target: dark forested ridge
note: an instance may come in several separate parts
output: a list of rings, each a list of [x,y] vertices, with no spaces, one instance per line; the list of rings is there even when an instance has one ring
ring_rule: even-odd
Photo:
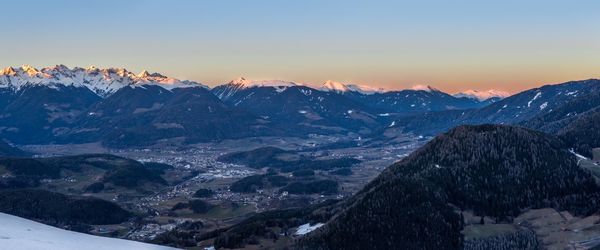
[[[560,138],[564,140],[567,144],[569,146],[573,148],[579,153],[588,157],[592,157],[592,149],[600,147],[600,107],[595,110],[582,115],[567,126],[558,132]]]
[[[588,157],[592,157],[592,149],[600,146],[600,116],[600,92],[593,92],[582,95],[567,103],[557,108],[522,123],[521,125],[534,129],[557,135],[570,147],[579,153]]]
[[[464,110],[454,110],[431,112],[409,116],[400,116],[395,119],[395,127],[400,128],[405,132],[410,132],[425,135],[436,135],[447,131],[459,125],[473,125],[490,123],[495,124],[518,124],[548,132],[559,129],[572,115],[578,114],[590,109],[594,104],[599,102],[600,80],[596,79],[587,79],[589,80],[573,81],[552,85],[548,85],[524,91],[480,108]]]
[[[5,188],[12,188],[35,187],[39,186],[39,181],[46,178],[55,179],[62,177],[66,171],[75,172],[81,172],[89,168],[95,168],[105,172],[100,182],[104,184],[109,183],[118,186],[131,188],[140,186],[145,183],[151,183],[161,185],[166,184],[166,181],[160,176],[160,172],[156,171],[151,164],[147,166],[137,161],[112,155],[100,154],[81,155],[41,158],[18,158],[10,157],[0,158],[0,168],[7,171],[10,174],[0,179],[0,189]]]
[[[566,146],[559,140],[543,133],[516,127],[497,125],[481,125],[479,126],[461,126],[439,136],[400,162],[387,169],[372,185],[401,176],[418,176],[431,181],[440,186],[449,194],[451,203],[465,209],[474,209],[476,212],[492,216],[512,216],[518,214],[521,208],[548,206],[571,210],[577,214],[595,212],[597,207],[595,200],[582,202],[597,195],[599,190],[590,174],[581,169],[577,166],[575,157],[566,150]],[[587,202],[587,206],[576,205]]]
[[[42,190],[26,189],[17,189],[15,190],[4,190],[0,191],[0,212],[16,215],[17,216],[44,222],[48,224],[60,226],[76,227],[88,224],[113,224],[120,223],[129,219],[133,214],[111,202],[95,198],[83,197],[75,197]]]
[[[459,209],[473,210],[478,214],[509,220],[526,208],[539,207],[554,207],[571,211],[576,214],[588,214],[598,211],[600,189],[589,174],[577,166],[574,157],[564,148],[564,144],[559,140],[541,133],[521,128],[496,125],[461,126],[439,136],[406,158],[390,167],[355,196],[343,203],[344,209],[322,228],[304,238],[298,243],[298,247],[308,249],[391,249],[456,249],[462,246],[462,222],[454,210]]]
[[[393,181],[376,187],[363,194],[357,202],[347,204],[343,211],[335,216],[324,228],[301,239],[298,248],[303,249],[457,249],[461,246],[462,238],[460,232],[462,225],[461,217],[446,204],[448,201],[445,193],[436,186],[422,179],[400,178]]]
[[[521,123],[523,126],[551,134],[555,134],[568,125],[582,116],[600,109],[600,91],[598,92],[593,92],[579,96],[563,105]]]

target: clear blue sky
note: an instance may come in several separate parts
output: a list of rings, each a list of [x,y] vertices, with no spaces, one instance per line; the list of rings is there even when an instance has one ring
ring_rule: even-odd
[[[542,84],[600,76],[600,1],[407,1],[309,1],[274,1],[112,0],[48,0],[2,2],[0,18],[2,29],[0,63],[2,67],[29,64],[39,67],[63,64],[70,66],[124,67],[137,72],[143,69],[185,79],[190,79],[213,85],[241,76],[256,79],[280,79],[317,83],[327,80],[348,81],[390,88],[401,88],[417,84],[430,84],[447,91],[455,91],[468,88],[483,89],[494,88],[514,91]]]

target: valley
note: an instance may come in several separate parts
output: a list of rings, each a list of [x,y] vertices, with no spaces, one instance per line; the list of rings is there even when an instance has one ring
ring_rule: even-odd
[[[353,138],[330,136],[315,136],[310,138],[261,137],[236,140],[227,140],[216,143],[206,143],[183,145],[170,144],[136,149],[107,149],[98,144],[46,145],[30,145],[22,148],[38,157],[55,157],[98,153],[109,154],[144,162],[152,162],[170,165],[174,169],[166,169],[162,176],[168,182],[167,186],[146,186],[145,190],[118,187],[98,192],[81,191],[99,179],[98,173],[88,172],[71,175],[67,178],[55,180],[43,180],[40,188],[68,194],[92,196],[111,201],[131,211],[147,214],[141,220],[115,225],[94,226],[90,232],[99,235],[117,236],[140,241],[151,241],[159,234],[167,232],[184,223],[201,221],[206,232],[233,225],[254,214],[275,209],[283,209],[320,203],[330,199],[339,200],[349,197],[358,191],[382,171],[384,167],[404,157],[424,143],[423,139],[407,137],[405,142],[381,147],[366,147],[352,139],[354,146],[346,147],[331,147],[331,149],[321,149]],[[348,157],[360,160],[358,164],[352,166],[349,174],[335,175],[325,171],[314,171],[314,178],[332,180],[339,184],[338,191],[328,194],[292,194],[288,192],[280,191],[278,187],[269,187],[248,193],[233,192],[229,187],[241,178],[268,173],[268,168],[251,168],[244,165],[220,162],[217,157],[227,154],[267,146],[273,146],[322,159],[334,159]],[[201,199],[212,206],[205,212],[197,213],[189,209],[173,210],[174,206],[194,198],[194,193],[200,189],[213,190],[213,194]],[[293,180],[293,172],[280,174]]]

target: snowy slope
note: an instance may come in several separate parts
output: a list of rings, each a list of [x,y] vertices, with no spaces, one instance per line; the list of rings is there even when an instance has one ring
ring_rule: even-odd
[[[78,250],[82,249],[89,250],[127,250],[131,249],[148,250],[167,250],[172,248],[126,240],[95,236],[64,230],[39,223],[11,215],[0,213],[0,249],[41,250],[39,249],[54,250]]]
[[[137,75],[125,69],[119,68],[100,69],[95,67],[83,68],[76,67],[71,69],[63,65],[58,65],[51,67],[47,67],[40,70],[27,65],[18,68],[8,67],[0,71],[0,88],[8,88],[17,91],[26,86],[37,85],[43,85],[51,87],[62,85],[66,86],[85,87],[89,89],[100,96],[105,97],[126,86],[130,86],[134,87],[146,85],[157,85],[167,89],[186,87],[207,87],[196,82],[180,80],[164,76],[157,73],[150,74],[146,70]]]

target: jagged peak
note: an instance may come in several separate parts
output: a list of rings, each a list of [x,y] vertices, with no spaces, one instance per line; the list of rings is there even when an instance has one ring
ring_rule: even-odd
[[[8,67],[4,68],[4,69],[0,71],[0,75],[16,75],[16,73],[17,73],[13,67]]]
[[[70,69],[70,68],[62,64],[60,64],[50,67],[44,68],[42,71],[45,69],[51,70],[64,71],[69,71]]]
[[[230,81],[229,84],[242,85],[246,82],[248,81],[243,77],[239,77],[235,79]]]
[[[115,92],[119,89],[125,86],[158,85],[167,89],[187,87],[202,87],[207,88],[207,86],[191,81],[180,80],[173,78],[169,78],[157,73],[151,74],[145,71],[138,75],[136,75],[124,68],[112,68],[100,69],[94,66],[83,68],[76,67],[71,69],[64,65],[61,64],[44,68],[41,71],[29,65],[24,65],[17,69],[8,67],[0,71],[1,74],[10,77],[10,79],[0,78],[0,88],[9,88],[17,90],[26,85],[50,85],[54,86],[59,85],[85,87],[101,96],[107,96]]]
[[[328,91],[341,92],[345,92],[349,91],[349,89],[347,85],[343,83],[330,80],[326,80],[328,81],[324,82],[321,88],[321,90]]]
[[[144,70],[139,74],[137,75],[138,77],[143,78],[151,76],[151,75],[148,71]]]
[[[24,72],[31,76],[34,76],[42,72],[35,68],[30,65],[24,65],[20,67]]]

